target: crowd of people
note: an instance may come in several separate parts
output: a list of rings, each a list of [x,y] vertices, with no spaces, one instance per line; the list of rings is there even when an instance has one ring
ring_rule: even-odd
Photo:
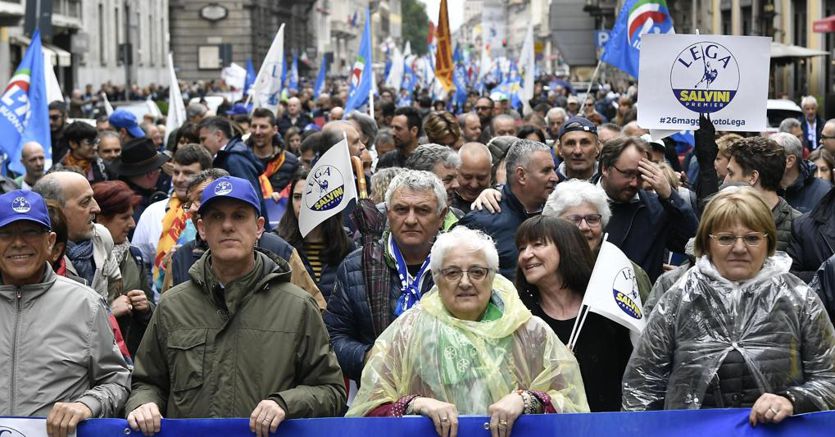
[[[717,132],[704,115],[691,143],[650,137],[637,123],[636,88],[617,94],[603,88],[580,99],[571,90],[540,81],[528,112],[512,106],[507,96],[471,93],[465,106],[455,110],[421,92],[404,105],[399,92],[380,87],[373,115],[343,110],[347,90],[335,85],[315,99],[309,86],[283,100],[277,110],[247,108],[244,102],[222,105],[215,114],[202,102],[187,105],[188,120],[171,133],[152,114],[141,120],[121,109],[95,121],[68,121],[74,102],[49,104],[52,144],[26,143],[21,156],[26,173],[3,179],[0,189],[0,336],[11,352],[0,356],[0,378],[11,394],[0,399],[0,415],[47,416],[47,433],[62,437],[90,417],[126,417],[131,428],[149,435],[161,431],[161,418],[248,417],[251,432],[264,437],[291,418],[425,415],[441,436],[456,436],[460,414],[485,415],[492,436],[509,436],[520,414],[750,407],[750,425],[779,422],[791,415],[835,408],[835,191],[833,187],[835,120],[820,119],[814,98],[803,98],[804,117],[784,120],[778,133]],[[648,324],[640,336],[607,317],[590,313],[571,351],[568,347],[593,271],[609,267],[596,261],[605,239],[628,256]],[[344,138],[363,167],[354,175],[361,198],[303,235],[298,228],[310,171],[318,158]],[[44,148],[49,148],[54,164],[46,169]]]

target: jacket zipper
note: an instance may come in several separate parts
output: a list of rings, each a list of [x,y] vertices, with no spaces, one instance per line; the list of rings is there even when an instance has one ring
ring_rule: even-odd
[[[15,401],[15,390],[16,372],[17,362],[16,358],[18,334],[20,319],[22,292],[19,288],[16,294],[16,309],[15,324],[13,333],[12,354],[10,387],[10,416],[16,416],[15,409],[16,406]]]

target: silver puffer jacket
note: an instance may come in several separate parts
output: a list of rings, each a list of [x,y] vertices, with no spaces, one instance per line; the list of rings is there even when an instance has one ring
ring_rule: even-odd
[[[108,312],[102,297],[86,286],[57,275],[47,264],[41,283],[21,287],[0,284],[0,394],[0,416],[46,416],[55,402],[81,402],[90,408],[95,417],[112,417],[122,408],[128,397],[130,384],[130,372],[116,344],[108,319]]]
[[[697,409],[701,407],[708,386],[729,352],[736,349],[742,356],[761,391],[765,393],[787,393],[811,409],[827,410],[835,406],[835,332],[818,296],[801,280],[789,273],[791,258],[779,252],[766,260],[761,271],[753,279],[737,284],[723,278],[707,258],[703,257],[663,296],[654,309],[637,347],[634,351],[623,378],[623,409],[629,411],[656,409]]]

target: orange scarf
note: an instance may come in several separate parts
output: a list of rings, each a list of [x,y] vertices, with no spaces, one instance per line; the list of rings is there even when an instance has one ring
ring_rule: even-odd
[[[187,226],[188,215],[182,207],[182,201],[177,198],[175,194],[170,198],[167,211],[162,221],[162,229],[154,261],[154,277],[158,276],[158,272],[162,265],[162,261],[166,254],[176,245],[181,232]]]
[[[285,153],[282,151],[272,160],[268,163],[264,172],[259,177],[263,198],[270,198],[274,190],[270,182],[269,178],[277,172],[283,164],[285,160]]]
[[[92,165],[90,161],[86,159],[79,159],[74,157],[71,151],[66,154],[63,164],[66,167],[75,167],[81,169],[86,177],[90,180]]]

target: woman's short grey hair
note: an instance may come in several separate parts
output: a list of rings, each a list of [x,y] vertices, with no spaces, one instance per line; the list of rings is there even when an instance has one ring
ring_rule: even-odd
[[[430,255],[430,266],[436,283],[443,267],[443,262],[445,257],[452,248],[462,248],[469,251],[482,253],[491,272],[491,276],[495,274],[498,269],[499,265],[498,253],[493,240],[490,236],[481,231],[469,229],[463,226],[458,226],[447,232],[439,234],[435,242],[432,247]],[[458,266],[466,269],[470,266]]]
[[[405,188],[414,191],[432,191],[437,199],[437,211],[438,215],[442,214],[447,205],[447,198],[446,191],[441,180],[433,173],[427,171],[413,170],[404,170],[391,181],[385,194],[385,198],[386,208],[390,210],[393,196],[398,189]]]
[[[533,153],[541,151],[550,153],[550,149],[545,144],[535,141],[524,139],[519,139],[512,144],[505,157],[506,175],[508,182],[511,182],[516,168],[519,167],[527,168],[531,160]]]
[[[438,163],[442,163],[445,168],[458,168],[460,165],[460,159],[456,151],[446,146],[431,143],[421,145],[411,154],[405,163],[405,167],[410,169],[427,171],[432,172]]]
[[[376,121],[371,117],[365,114],[355,110],[348,115],[347,119],[355,121],[359,125],[361,132],[367,139],[367,147],[376,144],[376,137],[378,133],[378,127]]]
[[[606,227],[611,217],[611,212],[608,201],[607,196],[602,188],[586,181],[577,179],[572,179],[558,184],[550,195],[543,209],[542,214],[546,216],[560,217],[567,209],[579,206],[585,203],[590,205],[597,210],[597,213],[601,215],[601,224],[604,229]]]

